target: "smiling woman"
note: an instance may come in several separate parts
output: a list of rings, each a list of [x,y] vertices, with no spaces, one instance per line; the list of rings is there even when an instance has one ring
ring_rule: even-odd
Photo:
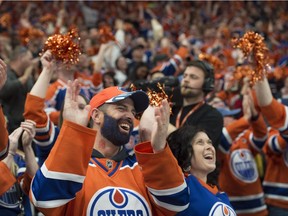
[[[186,177],[186,181],[190,191],[190,203],[189,208],[177,215],[217,215],[236,215],[225,192],[220,192],[216,185],[207,184],[207,175],[216,169],[216,153],[211,140],[203,129],[188,125],[186,125],[178,129],[170,134],[167,139],[170,148],[178,163]],[[205,200],[205,203],[202,201]]]

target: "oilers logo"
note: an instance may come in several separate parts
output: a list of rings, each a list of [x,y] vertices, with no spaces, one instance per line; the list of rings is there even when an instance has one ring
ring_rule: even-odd
[[[115,187],[105,187],[94,194],[89,203],[87,209],[86,216],[152,216],[150,208],[143,196],[136,192],[125,188]]]
[[[209,216],[237,216],[234,210],[229,206],[221,202],[216,202],[211,209],[210,214],[209,212]]]
[[[258,173],[256,164],[253,156],[249,149],[239,149],[234,151],[231,155],[230,162],[230,167],[232,172],[235,177],[244,182],[250,183],[256,181],[258,177]]]

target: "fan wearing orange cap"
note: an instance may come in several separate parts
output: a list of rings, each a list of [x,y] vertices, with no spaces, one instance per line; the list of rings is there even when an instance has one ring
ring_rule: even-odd
[[[187,208],[189,203],[189,192],[181,171],[166,142],[169,122],[170,108],[167,100],[163,100],[160,106],[155,108],[154,117],[151,126],[152,131],[151,140],[137,145],[137,159],[142,162],[140,167],[133,151],[125,149],[125,145],[129,140],[133,126],[134,115],[141,113],[148,107],[149,99],[145,92],[139,90],[130,92],[118,87],[108,87],[95,95],[84,109],[79,108],[77,98],[80,88],[79,81],[68,82],[63,113],[64,121],[57,140],[47,159],[37,172],[32,182],[30,196],[32,202],[45,215],[125,215],[170,216]],[[93,124],[92,130],[86,126],[91,117]]]

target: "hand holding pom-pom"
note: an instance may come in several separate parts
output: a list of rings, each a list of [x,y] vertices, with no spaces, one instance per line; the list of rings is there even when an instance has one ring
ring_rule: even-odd
[[[263,79],[263,77],[267,75],[266,69],[268,62],[268,49],[266,46],[264,42],[264,38],[259,34],[254,32],[246,32],[243,37],[239,39],[232,39],[232,42],[234,46],[242,50],[246,59],[250,54],[255,62],[255,64],[254,73],[250,75],[252,75],[251,79],[251,83],[253,84]]]
[[[79,55],[81,55],[79,42],[80,38],[79,38],[77,29],[72,29],[71,31],[66,34],[56,34],[48,38],[45,44],[44,48],[44,52],[49,49],[56,60],[60,60],[61,61],[65,64],[75,64],[79,62]]]

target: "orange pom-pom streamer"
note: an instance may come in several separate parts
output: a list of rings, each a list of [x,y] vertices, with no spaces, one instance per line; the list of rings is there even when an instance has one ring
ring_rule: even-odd
[[[224,69],[224,65],[223,61],[221,61],[218,57],[205,53],[200,53],[198,57],[199,57],[200,60],[206,61],[211,64],[214,68],[216,72],[220,72]]]
[[[248,77],[251,83],[249,84],[254,84],[251,81],[255,75],[255,71],[248,65],[244,65],[242,66],[238,66],[234,72],[233,76],[235,80],[239,80],[238,81],[243,79],[244,77]]]
[[[10,26],[11,24],[11,14],[9,13],[4,13],[0,18],[0,24],[2,27],[6,27],[5,28]]]
[[[27,45],[29,42],[29,41],[37,38],[41,38],[45,35],[44,32],[38,29],[32,27],[30,28],[21,28],[19,32],[19,34],[20,40],[23,45]]]
[[[115,37],[114,36],[110,27],[108,26],[104,26],[100,28],[99,31],[99,37],[100,43],[106,43],[110,41],[116,41]]]
[[[54,57],[58,60],[62,61],[65,64],[75,64],[79,62],[79,56],[81,55],[79,42],[80,40],[77,29],[72,29],[71,31],[66,34],[62,35],[63,34],[56,34],[52,36],[49,37],[45,43],[44,50],[45,51],[49,49]]]
[[[149,103],[151,106],[155,106],[159,107],[161,104],[162,100],[167,99],[169,103],[170,102],[173,95],[169,96],[171,97],[169,98],[164,89],[165,87],[164,83],[162,86],[158,81],[157,86],[159,90],[160,91],[155,91],[148,88],[147,93],[149,99]],[[131,83],[130,89],[134,91],[138,89],[132,84]],[[172,109],[170,106],[170,113],[172,113]]]
[[[254,71],[251,75],[251,80],[250,80],[252,85],[259,81],[259,80],[263,80],[263,77],[268,75],[267,74],[266,68],[268,64],[268,49],[264,43],[264,39],[260,34],[253,32],[249,32],[245,33],[243,37],[239,39],[234,38],[232,41],[233,46],[238,48],[242,50],[246,58],[250,55],[252,55],[256,65],[255,66]]]

